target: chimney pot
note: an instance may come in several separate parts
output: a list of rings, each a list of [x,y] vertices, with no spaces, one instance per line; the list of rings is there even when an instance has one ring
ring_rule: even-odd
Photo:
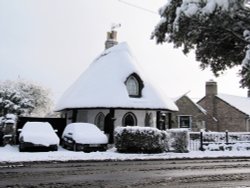
[[[117,31],[111,30],[111,32],[107,32],[107,40],[105,42],[105,49],[107,49],[113,47],[113,46],[118,44],[117,39]]]
[[[208,80],[210,81],[206,82],[206,95],[217,95],[217,82],[216,82],[212,80]]]

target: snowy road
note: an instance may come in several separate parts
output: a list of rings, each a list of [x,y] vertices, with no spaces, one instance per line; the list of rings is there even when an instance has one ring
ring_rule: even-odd
[[[51,187],[55,188],[72,187],[116,187],[120,188],[125,187],[141,187],[145,188],[160,187],[172,187],[176,188],[189,187],[239,187],[243,188],[250,187],[250,159],[224,159],[214,160],[186,160],[134,161],[110,162],[73,162],[51,163],[47,162],[21,163],[16,163],[9,166],[6,164],[0,164],[0,187],[8,187],[15,188],[26,187],[33,188],[40,187],[44,188]]]

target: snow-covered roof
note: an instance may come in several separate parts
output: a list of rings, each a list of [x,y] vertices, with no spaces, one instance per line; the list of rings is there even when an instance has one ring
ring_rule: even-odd
[[[237,109],[244,113],[248,115],[250,115],[250,98],[246,97],[235,96],[226,94],[218,94],[217,97],[221,99]]]
[[[152,86],[145,76],[142,70],[137,63],[135,58],[128,47],[127,43],[123,42],[106,50],[90,64],[88,68],[64,94],[61,98],[56,106],[56,112],[64,109],[81,108],[115,108],[154,109],[162,109],[174,111],[177,111],[178,109],[174,102]],[[139,98],[135,98],[129,97],[125,83],[128,77],[134,73],[140,76],[144,86],[142,90],[142,96]]]

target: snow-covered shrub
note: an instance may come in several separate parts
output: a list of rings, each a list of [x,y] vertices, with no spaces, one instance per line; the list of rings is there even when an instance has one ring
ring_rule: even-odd
[[[0,81],[0,116],[4,116],[9,113],[24,116],[43,116],[49,112],[51,111],[52,103],[51,99],[50,98],[50,93],[49,89],[46,89],[39,85],[26,81]]]
[[[188,152],[188,147],[189,137],[188,130],[186,129],[170,129],[166,131],[170,134],[170,145],[171,149],[175,151],[176,152],[185,153],[183,152]]]
[[[115,129],[115,148],[116,146],[118,152],[127,153],[160,153],[165,151],[169,149],[168,144],[169,138],[168,134],[164,131],[159,130],[155,128],[145,127],[132,126],[129,126],[125,127],[119,127]]]

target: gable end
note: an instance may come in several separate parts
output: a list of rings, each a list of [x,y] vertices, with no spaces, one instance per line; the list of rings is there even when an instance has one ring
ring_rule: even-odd
[[[249,114],[247,114],[234,106],[224,100],[217,96],[215,96],[216,98],[217,99],[223,102],[237,111],[247,116],[249,116]]]

